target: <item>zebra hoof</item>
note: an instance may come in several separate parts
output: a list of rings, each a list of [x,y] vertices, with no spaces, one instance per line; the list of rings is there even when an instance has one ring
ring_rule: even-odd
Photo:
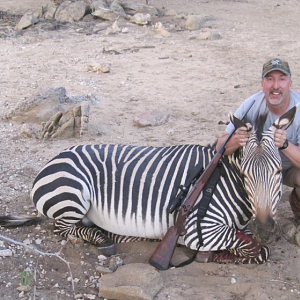
[[[109,245],[111,246],[103,247],[99,247],[99,249],[104,256],[111,256],[116,254],[116,249],[114,245]]]

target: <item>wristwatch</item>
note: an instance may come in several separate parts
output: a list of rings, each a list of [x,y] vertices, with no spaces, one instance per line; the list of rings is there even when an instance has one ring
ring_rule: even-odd
[[[279,150],[283,150],[287,148],[289,144],[289,141],[286,139],[282,147],[279,148]]]

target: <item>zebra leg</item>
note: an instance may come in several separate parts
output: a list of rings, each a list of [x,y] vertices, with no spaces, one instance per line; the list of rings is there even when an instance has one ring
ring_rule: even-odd
[[[102,253],[102,254],[106,256],[110,256],[116,254],[116,249],[115,251],[114,242],[110,238],[103,234],[101,230],[97,228],[86,227],[80,226],[76,226],[75,224],[71,224],[63,219],[58,219],[60,220],[56,220],[54,232],[62,236],[67,237],[68,235],[72,235],[97,246]]]
[[[251,236],[242,232],[236,231],[236,240],[234,244],[234,248],[230,248],[227,250],[214,252],[211,258],[211,262],[226,263],[230,263],[257,264],[261,264],[267,261],[270,255],[269,247],[265,246],[262,246]]]
[[[127,236],[116,234],[109,232],[105,231],[105,233],[113,242],[117,244],[121,243],[136,242],[140,242],[144,241],[151,242],[157,242],[161,240],[159,239],[155,239],[140,237],[131,236]]]

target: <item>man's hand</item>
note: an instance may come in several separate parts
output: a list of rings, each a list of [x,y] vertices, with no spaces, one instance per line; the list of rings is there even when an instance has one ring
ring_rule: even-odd
[[[245,146],[249,138],[250,134],[249,132],[252,127],[253,126],[249,123],[247,123],[247,129],[246,127],[242,127],[236,130],[235,133],[235,138],[239,146],[241,147]]]
[[[274,135],[274,140],[276,147],[280,148],[281,147],[282,147],[286,139],[287,135],[286,131],[281,129],[276,129]]]

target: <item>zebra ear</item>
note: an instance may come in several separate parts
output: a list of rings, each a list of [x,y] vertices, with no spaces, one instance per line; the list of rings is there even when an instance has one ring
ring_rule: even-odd
[[[289,110],[275,121],[273,124],[274,127],[278,129],[282,129],[286,130],[292,123],[296,114],[297,109],[298,105],[297,103],[296,106],[295,106]]]
[[[236,130],[237,129],[243,127],[247,128],[245,129],[248,130],[248,128],[246,124],[247,123],[245,123],[241,120],[237,118],[232,114],[230,114],[230,119],[233,124]]]

